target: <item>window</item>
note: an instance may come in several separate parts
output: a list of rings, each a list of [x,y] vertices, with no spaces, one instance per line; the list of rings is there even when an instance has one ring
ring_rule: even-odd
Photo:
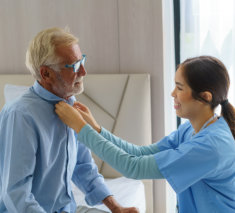
[[[196,56],[201,55],[211,55],[216,57],[222,61],[228,69],[231,83],[230,82],[229,100],[234,106],[235,102],[235,90],[234,86],[235,80],[235,34],[235,15],[234,11],[235,7],[235,0],[180,0],[180,61],[182,62],[187,58]]]

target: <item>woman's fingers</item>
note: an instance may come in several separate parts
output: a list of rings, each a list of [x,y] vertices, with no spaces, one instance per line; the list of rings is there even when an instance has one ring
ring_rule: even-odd
[[[65,102],[60,102],[56,104],[55,107],[55,112],[60,116],[64,111],[63,110],[64,104],[63,103]]]
[[[60,102],[55,105],[55,111],[58,115],[61,120],[67,125],[72,128],[77,132],[79,132],[81,129],[86,123],[79,111],[75,109],[71,106],[68,104],[64,102]]]
[[[55,105],[55,110],[57,114],[62,115],[66,114],[67,111],[71,112],[74,111],[72,110],[77,111],[72,108],[74,107],[72,107],[68,104],[63,101],[60,102]]]
[[[81,109],[83,111],[87,111],[88,109],[88,107],[83,104],[79,102],[75,102],[73,106],[74,107],[77,109]]]
[[[81,107],[87,108],[88,107],[80,102],[77,101],[74,103]]]
[[[80,109],[77,109],[79,113],[83,116],[84,119],[88,116],[87,113]]]

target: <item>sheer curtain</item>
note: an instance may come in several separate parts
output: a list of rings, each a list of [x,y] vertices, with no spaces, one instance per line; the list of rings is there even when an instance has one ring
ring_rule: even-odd
[[[230,89],[228,98],[231,103],[235,106],[235,93],[234,89],[235,75],[235,19],[234,11],[235,7],[235,0],[181,0],[180,3],[181,22],[180,43],[180,55],[181,61],[184,61],[186,58],[201,55],[210,55],[214,56],[218,58],[224,63],[227,68],[229,72],[230,78]]]

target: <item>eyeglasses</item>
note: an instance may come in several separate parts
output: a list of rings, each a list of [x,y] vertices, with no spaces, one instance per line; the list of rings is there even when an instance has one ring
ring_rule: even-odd
[[[82,59],[73,64],[70,65],[66,64],[65,67],[68,68],[73,68],[73,72],[75,73],[79,72],[80,66],[82,65],[84,67],[86,60],[86,56],[84,53],[82,56]]]

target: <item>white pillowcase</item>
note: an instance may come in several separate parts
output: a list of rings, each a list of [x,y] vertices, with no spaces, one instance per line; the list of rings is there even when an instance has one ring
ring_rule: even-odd
[[[4,93],[5,103],[8,103],[21,96],[29,89],[29,86],[23,86],[8,84],[6,84],[4,88]]]

